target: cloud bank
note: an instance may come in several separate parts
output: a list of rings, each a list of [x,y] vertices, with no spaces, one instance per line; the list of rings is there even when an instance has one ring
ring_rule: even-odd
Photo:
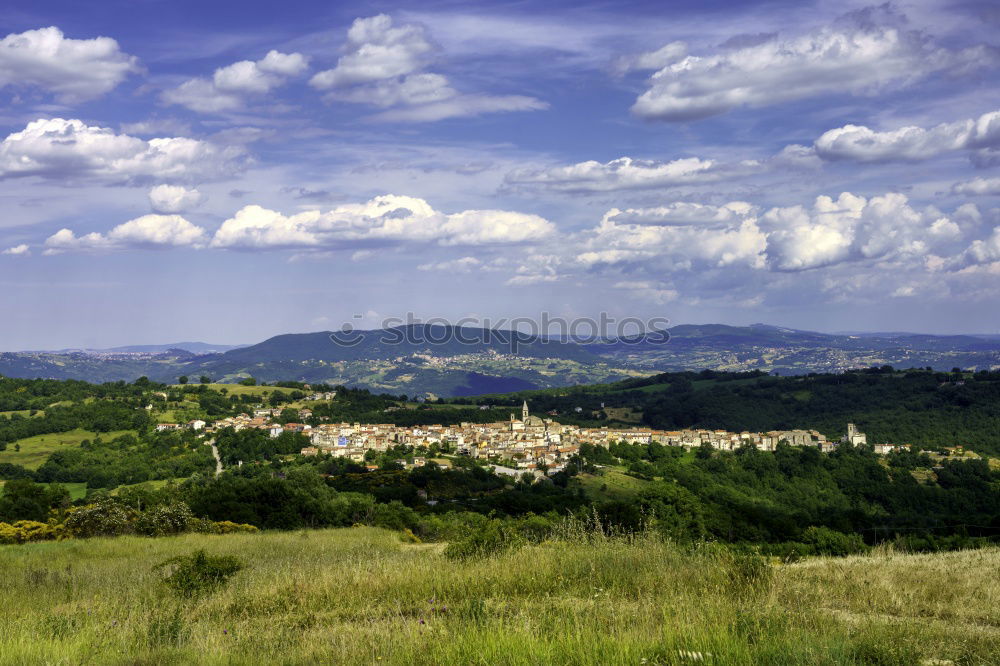
[[[438,49],[430,40],[422,26],[415,24],[395,25],[391,16],[380,14],[372,17],[356,19],[349,28],[343,54],[334,68],[319,72],[311,78],[310,85],[326,93],[325,98],[328,102],[345,102],[369,105],[386,110],[372,116],[374,120],[389,122],[433,122],[448,118],[474,116],[500,112],[539,110],[547,108],[547,104],[532,97],[517,95],[464,94],[455,89],[445,75],[424,71],[435,59]]]
[[[117,134],[110,128],[90,126],[77,119],[52,118],[32,121],[23,130],[10,134],[0,142],[0,179],[32,176],[64,182],[68,180],[96,180],[111,183],[130,183],[147,181],[151,179],[182,181],[213,179],[239,172],[246,166],[246,153],[240,147],[223,147],[201,140],[179,137],[144,140],[124,134]]]
[[[903,87],[931,74],[944,71],[958,72],[997,61],[995,51],[982,45],[956,50],[934,46],[924,33],[905,29],[903,19],[883,7],[847,16],[836,24],[792,39],[769,38],[759,43],[706,56],[688,55],[682,45],[670,44],[656,51],[636,56],[627,67],[634,69],[655,69],[647,90],[638,97],[632,108],[634,114],[644,119],[674,122],[695,120],[725,113],[740,107],[761,107],[821,95],[868,95],[890,87]]]

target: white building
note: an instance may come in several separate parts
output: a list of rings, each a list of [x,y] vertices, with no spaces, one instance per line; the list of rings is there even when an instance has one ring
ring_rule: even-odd
[[[841,440],[843,443],[855,446],[866,445],[867,443],[867,438],[866,434],[859,431],[854,423],[847,423],[847,433]]]

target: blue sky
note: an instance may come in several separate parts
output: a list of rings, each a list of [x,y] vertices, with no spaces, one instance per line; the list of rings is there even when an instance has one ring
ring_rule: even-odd
[[[542,311],[562,316],[665,317],[676,323],[770,323],[816,330],[911,330],[942,333],[1000,331],[1000,8],[985,2],[510,3],[126,2],[14,2],[0,7],[0,349],[94,347],[191,339],[249,343],[277,333],[332,329],[347,321],[375,326],[385,317],[537,317]]]

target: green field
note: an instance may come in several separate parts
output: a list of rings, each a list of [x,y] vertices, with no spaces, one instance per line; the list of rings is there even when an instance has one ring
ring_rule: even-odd
[[[609,467],[601,470],[602,474],[581,474],[573,481],[584,488],[588,495],[598,501],[627,499],[632,497],[650,483],[627,475],[623,469]]]
[[[238,384],[211,383],[204,385],[210,389],[216,391],[226,390],[228,395],[250,395],[259,396],[270,395],[275,392],[292,393],[295,389],[270,386],[245,386]],[[177,390],[188,390],[197,389],[199,384],[193,382],[186,385],[177,384],[171,385],[171,388]]]
[[[172,482],[179,483],[185,480],[185,478],[179,478],[175,479],[161,479],[151,480],[136,484],[130,484],[119,486],[111,491],[110,492],[111,495],[117,495],[122,491],[130,488],[141,487],[145,487],[156,490],[161,488]],[[62,484],[66,486],[70,484]]]
[[[87,483],[64,482],[59,484],[67,489],[72,500],[76,500],[84,498],[86,496],[87,488]],[[5,480],[0,480],[0,489],[2,489],[6,482]]]
[[[58,484],[66,488],[68,491],[72,500],[82,499],[87,496],[88,487],[86,483],[82,482],[63,482]],[[152,480],[139,484],[133,484],[120,486],[111,491],[111,495],[116,495],[125,489],[140,486],[145,486],[154,489],[159,489],[170,483],[171,480]],[[0,489],[2,489],[6,481],[0,479]],[[179,483],[185,479],[173,479],[174,482]]]
[[[0,463],[8,463],[20,465],[29,469],[36,469],[41,466],[52,452],[66,447],[77,446],[86,439],[93,439],[99,436],[104,440],[108,441],[125,434],[136,434],[132,431],[120,431],[100,434],[79,429],[67,432],[41,435],[16,441],[8,444],[6,450],[0,452]],[[16,445],[20,445],[20,451],[16,450]]]
[[[11,411],[0,411],[0,417],[5,417],[9,418],[13,416],[18,416],[27,417],[31,416],[31,410],[15,410]],[[35,417],[40,417],[44,416],[44,410],[37,410]]]
[[[791,565],[768,564],[707,545],[684,549],[647,538],[616,540],[597,536],[544,543],[490,559],[459,563],[444,558],[442,545],[403,544],[397,534],[369,528],[221,536],[193,535],[155,539],[133,537],[0,546],[0,653],[4,664],[668,664],[996,664],[1000,658],[1000,586],[994,574],[1000,563],[1000,551],[994,549],[929,555],[878,554],[840,559],[814,559]],[[247,566],[225,588],[193,599],[179,598],[158,581],[153,565],[198,548],[241,558]]]

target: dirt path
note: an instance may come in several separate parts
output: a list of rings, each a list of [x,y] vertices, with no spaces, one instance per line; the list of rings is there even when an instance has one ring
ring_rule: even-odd
[[[216,461],[216,467],[215,476],[217,477],[221,474],[223,470],[223,466],[221,460],[218,450],[215,444],[215,440],[210,440],[208,443],[211,447],[213,455]]]

